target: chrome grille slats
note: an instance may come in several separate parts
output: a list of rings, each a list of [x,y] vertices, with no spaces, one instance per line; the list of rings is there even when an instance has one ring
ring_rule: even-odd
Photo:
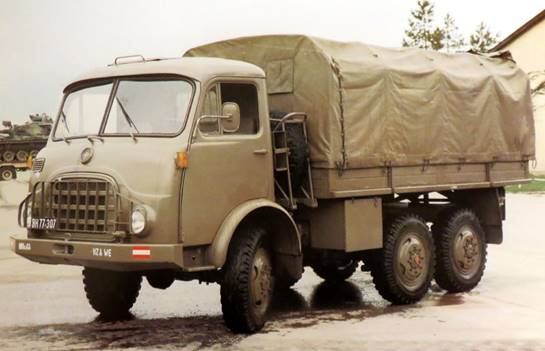
[[[35,172],[41,172],[45,163],[45,159],[43,158],[35,158],[32,163],[32,171]]]

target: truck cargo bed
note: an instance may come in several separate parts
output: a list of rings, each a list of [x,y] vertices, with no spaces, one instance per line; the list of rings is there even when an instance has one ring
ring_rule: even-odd
[[[441,190],[495,187],[528,181],[528,163],[535,158],[534,122],[528,77],[516,64],[507,52],[480,55],[469,53],[448,54],[416,49],[391,49],[358,43],[343,43],[297,35],[274,35],[268,36],[239,38],[190,49],[185,55],[220,57],[251,62],[266,72],[269,108],[274,111],[303,112],[308,116],[307,127],[315,197],[330,198]]]
[[[312,172],[315,197],[324,199],[382,195],[397,193],[425,192],[464,189],[496,187],[529,182],[530,180],[529,166],[528,162],[496,162],[494,163],[448,164],[409,166],[391,166],[355,169],[349,169],[342,172],[332,169],[313,169]]]

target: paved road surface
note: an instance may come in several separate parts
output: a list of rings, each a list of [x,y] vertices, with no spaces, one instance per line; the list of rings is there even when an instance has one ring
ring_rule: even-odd
[[[178,281],[165,291],[153,289],[145,283],[130,320],[112,323],[102,321],[86,302],[81,283],[81,269],[74,267],[39,265],[15,256],[8,250],[8,234],[22,231],[16,225],[16,203],[25,191],[24,183],[12,182],[0,185],[0,246],[0,349],[90,350],[107,348],[120,349],[201,349],[290,350],[303,349],[360,350],[545,350],[545,231],[542,223],[545,218],[545,195],[509,195],[504,245],[490,246],[486,273],[480,285],[472,293],[447,295],[435,288],[421,303],[407,307],[391,307],[378,296],[367,273],[358,272],[346,283],[332,286],[323,283],[308,267],[303,278],[294,289],[276,298],[274,317],[261,333],[250,336],[233,335],[223,326],[219,301],[219,286]]]

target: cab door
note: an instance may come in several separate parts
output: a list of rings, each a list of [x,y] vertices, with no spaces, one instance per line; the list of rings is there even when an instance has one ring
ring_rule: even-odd
[[[213,81],[208,87],[200,104],[200,112],[197,116],[221,115],[224,103],[236,103],[240,111],[240,124],[236,130],[227,131],[220,127],[221,120],[211,118],[210,123],[199,123],[196,117],[194,136],[188,152],[188,166],[185,170],[182,193],[181,223],[180,240],[187,246],[210,244],[223,221],[231,211],[239,205],[249,200],[259,198],[273,198],[274,187],[270,136],[268,122],[267,101],[265,101],[265,88],[263,80],[254,81],[228,79]]]

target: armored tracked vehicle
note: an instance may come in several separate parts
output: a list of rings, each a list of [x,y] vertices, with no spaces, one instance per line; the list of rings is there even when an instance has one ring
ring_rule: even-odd
[[[31,120],[21,125],[14,125],[9,121],[5,121],[1,124],[6,128],[0,130],[0,155],[1,161],[9,163],[14,162],[26,162],[29,156],[34,158],[37,154],[39,150],[45,146],[52,126],[52,119],[45,114],[35,114],[28,117]]]

